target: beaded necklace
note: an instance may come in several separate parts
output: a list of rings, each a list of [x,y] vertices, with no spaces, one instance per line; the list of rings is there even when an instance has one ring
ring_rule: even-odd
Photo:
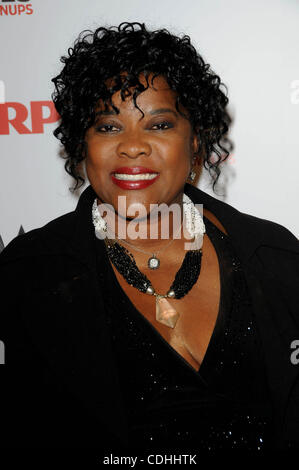
[[[132,254],[124,247],[114,239],[108,238],[108,234],[107,225],[104,220],[100,215],[97,206],[97,201],[95,198],[92,211],[93,223],[95,227],[95,233],[98,238],[104,239],[105,245],[109,258],[119,272],[129,284],[142,292],[156,297],[156,320],[161,323],[169,327],[174,328],[181,314],[172,307],[167,298],[179,299],[185,296],[192,288],[199,276],[201,268],[202,251],[200,242],[205,231],[205,226],[202,218],[194,204],[185,193],[183,197],[184,216],[186,223],[186,227],[190,235],[194,236],[196,249],[188,250],[171,286],[165,295],[156,292],[146,275],[140,271]]]

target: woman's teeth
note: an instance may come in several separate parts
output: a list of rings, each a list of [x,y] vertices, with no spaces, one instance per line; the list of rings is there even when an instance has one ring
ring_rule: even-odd
[[[133,180],[131,181],[138,180],[150,180],[155,178],[158,174],[156,173],[137,174],[133,175],[127,174],[121,174],[115,173],[114,176],[116,179],[123,180]]]

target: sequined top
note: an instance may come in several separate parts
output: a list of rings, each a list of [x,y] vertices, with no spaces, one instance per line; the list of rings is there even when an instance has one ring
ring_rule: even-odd
[[[111,335],[123,398],[130,429],[129,441],[132,448],[141,448],[145,450],[170,449],[182,450],[191,449],[197,450],[242,449],[258,451],[272,447],[271,423],[272,413],[264,367],[263,353],[242,267],[234,252],[230,239],[205,217],[206,233],[214,246],[219,260],[221,288],[219,311],[213,333],[199,371],[195,370],[160,334],[146,318],[138,311],[120,286],[106,254],[105,259],[107,270],[104,300],[106,313],[106,319]]]

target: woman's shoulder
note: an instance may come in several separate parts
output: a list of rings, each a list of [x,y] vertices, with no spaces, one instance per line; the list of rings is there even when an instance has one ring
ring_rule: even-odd
[[[245,244],[249,242],[254,241],[256,245],[261,244],[265,245],[269,244],[273,246],[289,248],[299,252],[298,238],[287,228],[281,224],[268,219],[262,218],[255,215],[243,212],[232,205],[213,196],[212,196],[198,188],[187,184],[186,189],[187,193],[195,203],[203,205],[204,214],[221,230],[233,238],[238,239],[239,244]]]
[[[44,226],[33,229],[18,235],[7,244],[0,253],[0,266],[15,262],[24,258],[33,257],[33,258],[57,248],[59,244],[64,245],[67,241],[68,233],[71,233],[72,227],[74,223],[74,211],[58,217],[46,223]]]
[[[287,242],[286,243],[290,242],[293,247],[298,246],[298,239],[292,231],[285,226],[275,221],[268,219],[263,218],[247,213],[239,211],[240,215],[242,218],[245,225],[246,226],[254,228],[263,234],[264,240],[268,239],[270,241],[276,241],[279,243]]]

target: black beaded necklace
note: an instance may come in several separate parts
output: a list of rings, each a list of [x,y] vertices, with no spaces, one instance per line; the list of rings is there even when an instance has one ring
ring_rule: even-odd
[[[174,329],[180,314],[169,304],[165,297],[179,299],[185,296],[192,288],[199,276],[201,268],[202,249],[190,250],[186,252],[183,262],[176,274],[173,282],[167,294],[163,295],[156,293],[151,283],[145,274],[141,273],[132,254],[124,247],[114,240],[106,238],[104,239],[108,255],[111,261],[119,272],[130,285],[136,288],[141,292],[156,296],[156,320]]]

